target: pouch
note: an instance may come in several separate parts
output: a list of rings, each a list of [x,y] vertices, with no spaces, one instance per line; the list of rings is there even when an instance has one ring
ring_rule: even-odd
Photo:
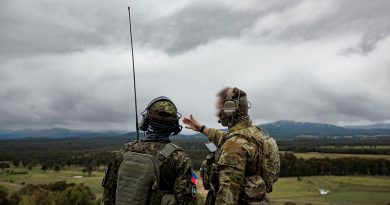
[[[266,192],[266,186],[264,181],[261,176],[257,175],[252,175],[254,176],[250,176],[246,177],[243,186],[243,198],[248,202],[258,202],[264,199]]]

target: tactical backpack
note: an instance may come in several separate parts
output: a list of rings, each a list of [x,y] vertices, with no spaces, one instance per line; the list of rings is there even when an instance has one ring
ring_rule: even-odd
[[[262,133],[264,137],[262,138],[263,152],[262,156],[263,161],[262,174],[263,179],[266,185],[266,189],[267,193],[272,192],[272,187],[273,183],[277,181],[279,176],[280,170],[280,159],[278,147],[276,141],[271,137],[269,135],[265,130],[259,127],[256,128]]]
[[[171,143],[169,143],[158,153],[157,157],[150,154],[140,153],[130,151],[123,154],[123,159],[119,166],[115,198],[115,205],[147,205],[160,204],[164,193],[159,192],[160,172],[160,167],[169,157],[175,150],[179,150],[182,149]]]
[[[245,139],[249,141],[255,141],[257,145],[263,149],[262,153],[259,152],[259,165],[263,165],[257,169],[261,171],[260,175],[264,181],[266,190],[267,193],[272,192],[272,187],[273,183],[277,181],[280,171],[280,160],[278,148],[276,141],[271,137],[269,135],[265,130],[260,127],[256,126],[257,130],[261,133],[261,136],[256,135],[249,138],[245,133],[241,133],[241,129],[232,133],[238,134]]]

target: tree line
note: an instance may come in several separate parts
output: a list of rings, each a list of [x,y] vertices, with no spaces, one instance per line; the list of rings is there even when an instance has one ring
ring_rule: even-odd
[[[56,183],[44,184],[36,184],[38,185],[29,184],[23,187],[19,190],[11,194],[7,188],[1,185],[0,186],[0,205],[21,205],[25,204],[34,205],[67,205],[71,204],[78,205],[90,205],[99,204],[100,199],[96,199],[95,195],[92,192],[89,187],[82,184],[67,183],[64,181],[54,182]]]
[[[307,152],[331,153],[340,154],[363,154],[384,155],[390,155],[390,148],[386,149],[379,149],[375,147],[377,146],[371,146],[367,148],[362,148],[351,146],[346,147],[342,146],[328,147],[293,147],[290,146],[286,147],[281,147],[283,151],[288,151],[304,153]]]
[[[58,171],[64,167],[73,165],[85,167],[85,171],[89,173],[97,167],[103,166],[107,165],[129,138],[111,137],[112,138],[94,138],[38,139],[12,140],[2,141],[0,144],[0,167],[3,172],[9,167],[9,162],[16,166],[22,166],[28,169],[38,165],[42,166],[42,170],[52,169]],[[310,159],[306,160],[296,158],[293,154],[289,153],[281,155],[282,162],[282,176],[315,175],[335,174],[333,175],[352,174],[370,175],[372,174],[387,175],[389,168],[388,161],[380,159],[363,159],[355,160],[355,158],[335,159]],[[363,154],[372,153],[373,149],[380,153],[387,153],[387,149],[376,149],[375,146],[390,145],[390,139],[386,138],[385,139],[379,138],[374,141],[372,136],[371,138],[356,138],[350,139],[346,138],[338,139],[329,138],[323,139],[293,139],[277,140],[280,150],[309,152],[313,151],[336,153]],[[208,140],[205,138],[187,138],[173,137],[173,142],[184,148],[185,152],[190,156],[194,165],[194,169],[199,169],[201,162],[205,159],[208,152],[203,144]],[[352,146],[373,146],[360,149]],[[345,146],[340,149],[336,146]],[[368,150],[366,153],[361,150]],[[325,146],[335,146],[330,148]],[[298,171],[302,169],[305,171]]]
[[[321,175],[337,175],[341,176],[348,175],[372,175],[390,176],[390,161],[385,159],[375,159],[354,157],[336,158],[333,159],[329,158],[312,158],[308,159],[298,158],[292,153],[287,152],[280,154],[281,162],[281,168],[280,177],[293,177]]]

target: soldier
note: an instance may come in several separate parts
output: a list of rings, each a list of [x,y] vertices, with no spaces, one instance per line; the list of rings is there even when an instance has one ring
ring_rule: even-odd
[[[217,111],[220,123],[224,126],[228,126],[228,131],[224,132],[217,129],[209,128],[201,124],[191,115],[182,119],[188,129],[200,132],[206,135],[210,141],[215,143],[218,149],[214,161],[207,169],[211,169],[211,177],[207,176],[212,187],[206,201],[207,204],[226,204],[230,205],[243,204],[264,204],[266,200],[266,192],[272,191],[272,184],[276,181],[280,164],[276,143],[272,144],[270,148],[272,157],[275,157],[270,161],[265,159],[263,155],[263,144],[268,144],[267,140],[272,138],[267,137],[264,131],[260,128],[253,125],[248,114],[248,105],[247,96],[245,92],[237,88],[226,88],[217,94]],[[271,172],[264,173],[265,170]],[[264,166],[265,164],[272,166]]]
[[[142,114],[143,118],[139,128],[145,132],[145,139],[138,141],[133,141],[126,143],[116,158],[109,163],[103,183],[104,191],[102,202],[106,205],[131,204],[167,204],[171,205],[178,204],[182,205],[191,204],[196,204],[196,177],[191,168],[192,164],[190,159],[186,153],[179,147],[170,142],[170,136],[178,134],[182,128],[179,124],[179,119],[181,116],[173,102],[164,96],[153,99]],[[145,179],[142,177],[146,171],[138,171],[144,167],[143,162],[137,164],[137,160],[142,160],[145,155],[149,156],[148,161],[155,161],[159,168],[159,173],[152,177],[160,179],[158,181],[146,182],[147,186],[144,191],[140,190],[142,183],[138,182]],[[131,170],[126,175],[126,169]],[[153,193],[146,193],[151,189]],[[128,168],[122,168],[129,164]],[[151,188],[149,184],[153,184]],[[132,180],[137,177],[137,180]]]

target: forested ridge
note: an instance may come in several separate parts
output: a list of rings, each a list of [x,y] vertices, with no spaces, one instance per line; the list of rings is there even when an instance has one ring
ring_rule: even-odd
[[[390,154],[390,138],[386,137],[374,138],[375,137],[363,138],[327,138],[287,139],[279,139],[278,144],[281,152],[281,176],[299,176],[322,175],[390,175],[390,161],[385,159],[366,159],[355,157],[333,159],[329,158],[316,158],[306,159],[298,158],[292,153],[297,152],[347,153],[354,154]],[[107,165],[117,152],[129,139],[125,137],[101,137],[97,138],[70,138],[58,139],[36,138],[29,138],[21,140],[5,140],[0,142],[0,161],[2,161],[2,167],[6,166],[4,162],[11,163],[16,166],[34,166],[39,165],[46,169],[51,169],[74,165],[81,166],[91,169]],[[206,138],[189,138],[174,137],[173,142],[183,147],[186,152],[192,159],[195,169],[198,169],[202,160],[204,160],[208,152],[204,145]]]

